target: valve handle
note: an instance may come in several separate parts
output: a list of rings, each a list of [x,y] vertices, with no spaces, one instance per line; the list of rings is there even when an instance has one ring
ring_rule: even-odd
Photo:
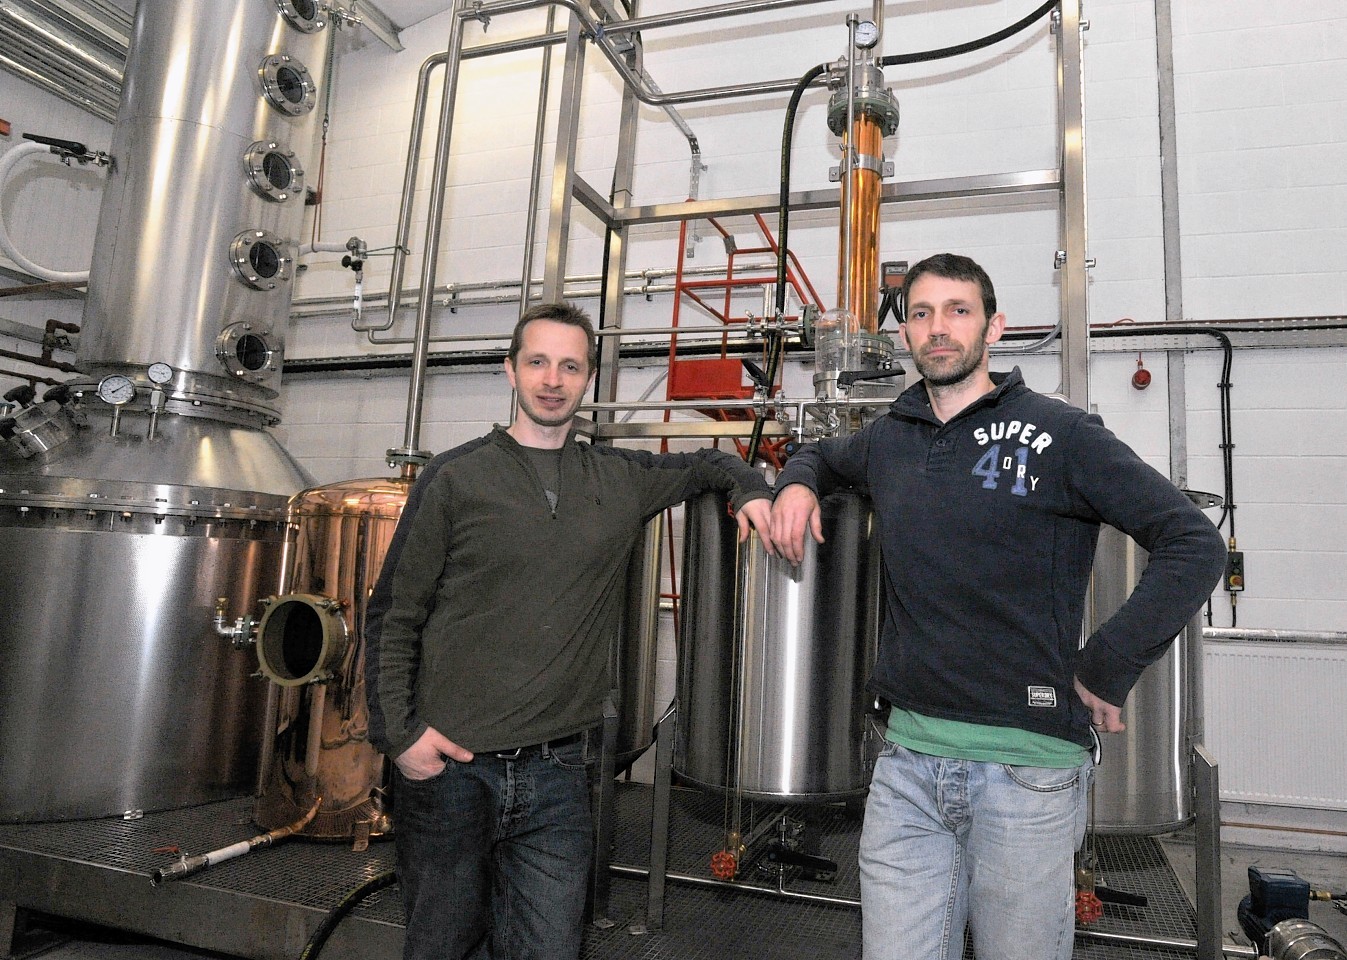
[[[35,388],[30,384],[22,384],[11,389],[3,394],[4,400],[17,403],[24,407],[30,406],[34,401],[36,394]]]

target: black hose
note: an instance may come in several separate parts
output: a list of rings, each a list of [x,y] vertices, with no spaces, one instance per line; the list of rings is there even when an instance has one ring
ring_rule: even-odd
[[[1022,19],[1000,30],[976,40],[938,49],[904,54],[897,54],[880,58],[878,62],[882,66],[898,65],[925,62],[953,57],[988,47],[1000,42],[1022,31],[1059,4],[1059,0],[1046,0],[1043,4]]]
[[[330,936],[342,919],[371,894],[395,884],[398,880],[395,871],[390,870],[379,874],[365,881],[348,893],[327,915],[314,932],[300,955],[299,960],[312,960],[317,957]]]
[[[780,164],[780,187],[778,217],[778,243],[775,308],[778,319],[784,315],[787,295],[786,283],[788,250],[790,185],[791,181],[791,157],[795,120],[801,98],[809,86],[828,70],[828,64],[817,64],[801,76],[792,92],[787,106],[783,128]],[[776,331],[769,331],[767,338],[768,361],[765,375],[769,400],[777,376],[784,348],[782,335]],[[765,413],[761,412],[756,416],[745,459],[751,464],[756,459],[765,423]]]

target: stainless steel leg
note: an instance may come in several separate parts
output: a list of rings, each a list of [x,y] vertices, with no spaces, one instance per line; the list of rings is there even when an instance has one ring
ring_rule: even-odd
[[[652,800],[650,857],[649,861],[647,913],[644,924],[633,924],[631,933],[638,934],[662,928],[663,922],[667,867],[673,754],[677,706],[675,702],[656,725],[656,766]]]
[[[1218,763],[1201,743],[1193,745],[1192,769],[1194,787],[1197,954],[1198,960],[1224,960],[1221,909],[1222,900],[1221,877],[1219,774]]]
[[[613,833],[615,764],[615,757],[618,732],[618,715],[610,700],[605,706],[602,730],[602,744],[596,791],[596,828],[594,860],[591,882],[591,920],[594,925],[605,929],[613,926],[614,922],[609,916],[611,846]]]
[[[16,903],[10,901],[0,900],[0,960],[8,960],[12,955],[13,943],[17,925],[18,911]]]

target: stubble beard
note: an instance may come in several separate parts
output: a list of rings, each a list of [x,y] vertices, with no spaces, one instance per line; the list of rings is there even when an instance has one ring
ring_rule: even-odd
[[[921,354],[913,354],[913,362],[920,374],[930,386],[940,388],[955,386],[964,382],[978,370],[986,350],[986,327],[968,350],[964,351],[955,344],[941,345],[960,349],[959,354],[939,359],[933,360]]]
[[[535,424],[541,427],[552,428],[568,425],[573,418],[582,398],[577,398],[562,412],[554,414],[544,412],[536,408],[530,399],[521,392],[518,396],[519,406],[524,415]]]

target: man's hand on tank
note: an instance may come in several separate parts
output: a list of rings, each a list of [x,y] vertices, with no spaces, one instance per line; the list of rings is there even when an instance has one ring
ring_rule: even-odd
[[[757,530],[766,552],[775,557],[776,552],[770,538],[770,529],[772,513],[772,502],[770,498],[761,497],[749,501],[742,506],[735,516],[739,531],[739,542],[747,541],[751,528]]]
[[[805,532],[807,528],[817,543],[824,542],[818,499],[812,490],[802,484],[790,484],[777,492],[771,513],[770,538],[779,555],[796,566],[803,560],[805,551]]]

